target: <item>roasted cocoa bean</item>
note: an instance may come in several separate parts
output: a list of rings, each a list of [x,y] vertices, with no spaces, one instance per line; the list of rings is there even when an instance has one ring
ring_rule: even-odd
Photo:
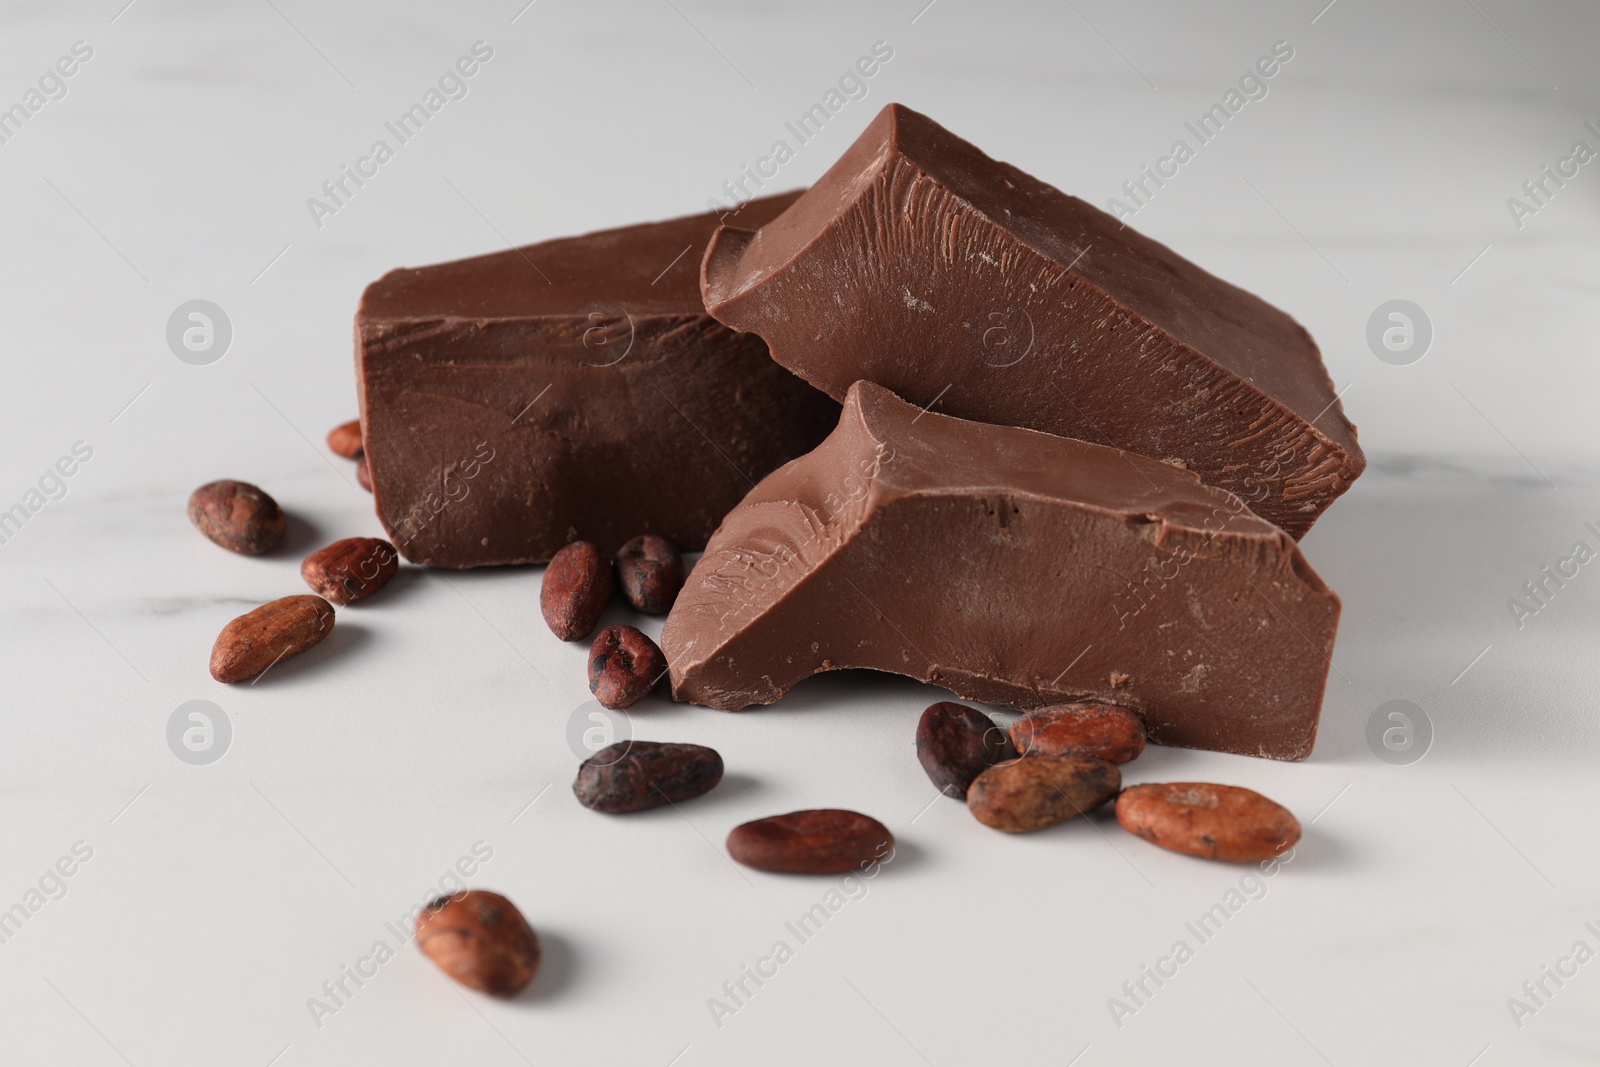
[[[1078,703],[1070,703],[1034,709],[1012,724],[1010,737],[1018,752],[1025,756],[1073,754],[1095,756],[1116,764],[1127,763],[1142,753],[1146,740],[1143,722],[1132,710],[1121,706]]]
[[[1116,803],[1116,816],[1121,827],[1163,848],[1190,855],[1231,862],[1255,862],[1279,856],[1300,840],[1301,826],[1291,812],[1268,798],[1247,788],[1206,783],[1184,782],[1132,786],[1121,794]]]
[[[751,821],[735,827],[727,837],[727,850],[734,860],[760,870],[787,873],[827,874],[867,868],[892,858],[894,837],[882,823],[865,815],[844,809],[811,809]]]
[[[612,709],[622,709],[630,706],[649,693],[667,670],[667,664],[659,647],[648,637],[632,626],[618,625],[602,630],[591,647],[589,663],[589,683],[591,691],[603,706]]]
[[[373,484],[371,479],[370,468],[367,459],[364,457],[359,460],[355,469],[355,475],[358,485],[369,493],[373,492]]]
[[[231,684],[257,677],[280,661],[301,653],[320,642],[330,633],[334,623],[334,608],[321,596],[297,595],[275,600],[234,619],[218,635],[211,654],[209,671],[217,681]]]
[[[1116,766],[1095,756],[1031,756],[990,767],[976,778],[967,792],[967,807],[980,822],[995,829],[1015,833],[1042,829],[1095,809],[1116,795],[1122,779]]]
[[[364,450],[361,426],[359,419],[336,426],[327,435],[327,446],[336,454],[348,459],[363,459]]]
[[[669,541],[657,535],[647,534],[633,538],[620,549],[615,559],[618,582],[624,596],[633,607],[645,614],[667,614],[683,584],[685,575],[682,557]]]
[[[470,890],[430,901],[415,920],[416,944],[443,972],[465,986],[500,997],[514,996],[531,982],[539,967],[542,953],[538,936],[514,904],[502,895],[484,890]]]
[[[593,810],[615,815],[642,810],[699,797],[718,785],[724,772],[722,757],[712,748],[693,744],[621,741],[602,749],[583,762],[572,788],[580,803]]]
[[[275,500],[256,485],[233,480],[218,480],[200,487],[191,494],[188,504],[188,516],[193,525],[210,540],[224,548],[240,554],[257,555],[271,550],[282,540],[286,527],[286,517]]]
[[[1015,758],[1017,754],[1005,731],[984,713],[960,703],[946,701],[932,704],[921,714],[916,733],[916,745],[919,761],[933,784],[946,796],[961,798],[965,796],[972,781],[989,766]]]
[[[609,601],[612,589],[612,576],[610,564],[594,544],[575,540],[557,551],[546,567],[540,593],[541,612],[551,631],[562,641],[587,639],[594,630]]]
[[[340,540],[321,549],[306,558],[301,567],[301,576],[313,590],[335,604],[343,605],[371,596],[389,582],[398,571],[398,557],[393,545],[382,539],[359,537]]]

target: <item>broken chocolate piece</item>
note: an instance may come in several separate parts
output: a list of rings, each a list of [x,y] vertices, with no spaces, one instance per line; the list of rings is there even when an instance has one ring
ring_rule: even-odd
[[[1248,292],[1228,284],[1094,207],[993,159],[915,111],[891,103],[817,185],[765,227],[737,221],[719,231],[707,251],[701,279],[707,309],[721,322],[765,337],[776,360],[838,399],[860,378],[951,415],[1086,439],[1181,465],[1246,500],[1251,509],[1299,538],[1362,471],[1366,462],[1310,335],[1292,318]]]
[[[675,698],[727,710],[774,702],[801,679],[821,671],[864,666],[943,685],[964,699],[1023,708],[1081,701],[1121,704],[1140,714],[1153,742],[1294,760],[1310,754],[1339,613],[1339,600],[1307,565],[1292,537],[1248,510],[1239,498],[1167,464],[1085,442],[925,412],[869,382],[851,387],[838,428],[819,448],[768,476],[728,515],[687,579],[661,634]]]
[[[837,404],[771,361],[760,337],[737,334],[706,315],[697,286],[699,257],[719,218],[711,213],[543,243],[437,266],[393,271],[367,288],[356,318],[356,363],[366,454],[378,514],[396,547],[409,560],[448,568],[545,561],[570,540],[592,541],[607,557],[640,532],[659,533],[683,550],[696,550],[754,481],[819,442],[837,420]],[[758,226],[794,200],[792,194],[750,202],[734,217]]]

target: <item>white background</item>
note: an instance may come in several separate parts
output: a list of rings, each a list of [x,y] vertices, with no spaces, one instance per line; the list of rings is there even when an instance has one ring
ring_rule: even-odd
[[[79,39],[95,55],[1,152],[0,507],[12,505],[78,440],[94,456],[0,553],[0,909],[12,904],[79,840],[94,854],[0,951],[5,1062],[105,1065],[929,1063],[1579,1064],[1599,1061],[1600,961],[1587,964],[1519,1027],[1506,1002],[1580,939],[1600,950],[1593,717],[1600,576],[1587,567],[1519,630],[1506,603],[1600,519],[1594,423],[1600,163],[1590,164],[1519,230],[1505,201],[1600,122],[1600,13],[1583,3],[1110,3],[741,3],[695,0],[317,4],[301,0],[32,2],[0,7],[0,102],[10,104]],[[568,719],[586,709],[583,648],[555,643],[537,616],[538,570],[404,574],[377,599],[343,613],[331,639],[253,687],[212,683],[205,662],[219,627],[258,602],[299,591],[298,558],[322,541],[380,531],[347,463],[327,457],[322,434],[355,413],[349,327],[360,289],[386,269],[698,209],[881,39],[895,57],[782,172],[785,188],[816,178],[885,102],[898,99],[1063,189],[1102,204],[1281,39],[1295,58],[1131,223],[1294,313],[1318,338],[1373,467],[1303,543],[1346,606],[1317,750],[1301,765],[1156,748],[1126,769],[1129,782],[1205,778],[1255,787],[1291,807],[1307,826],[1296,856],[1204,946],[1184,929],[1249,872],[1159,852],[1098,817],[1017,839],[991,832],[933,792],[912,755],[916,714],[940,692],[876,675],[817,678],[772,708],[736,717],[653,699],[634,710],[635,736],[714,744],[730,767],[725,785],[678,811],[602,819],[572,800]],[[807,806],[849,806],[881,817],[902,840],[897,858],[719,1028],[706,1005],[837,883],[735,869],[720,842],[738,821]],[[546,938],[545,970],[510,1004],[462,994],[383,925],[436,891],[441,874],[481,840],[494,851],[470,881],[511,895]],[[319,229],[304,203],[481,38],[495,57],[398,157]],[[254,561],[217,551],[186,524],[187,492],[218,476],[260,482],[296,517],[286,549]],[[190,367],[167,350],[167,316],[194,297],[223,306],[235,337],[220,363]],[[1400,297],[1426,309],[1436,339],[1418,364],[1381,363],[1364,337],[1374,307]],[[1394,698],[1423,707],[1436,736],[1421,762],[1391,767],[1368,749],[1367,718]],[[188,699],[217,701],[234,730],[224,759],[190,767],[167,748],[167,718]],[[1119,1028],[1106,1001],[1182,937],[1195,957]],[[399,952],[318,1027],[306,1002],[381,939]]]

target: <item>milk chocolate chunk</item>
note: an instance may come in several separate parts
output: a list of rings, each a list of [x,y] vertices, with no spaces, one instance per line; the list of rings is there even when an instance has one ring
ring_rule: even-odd
[[[701,273],[706,307],[719,321],[766,338],[774,359],[838,399],[860,378],[952,415],[1076,437],[1180,464],[1245,499],[1254,511],[1299,538],[1363,470],[1366,462],[1310,335],[1284,312],[1216,277],[1106,213],[985,154],[917,112],[892,103],[883,110],[837,164],[786,211],[762,227],[734,220],[711,241]]]
[[[773,362],[759,336],[736,333],[707,316],[698,292],[698,263],[719,218],[711,213],[542,243],[461,261],[391,272],[367,288],[356,317],[356,364],[367,464],[378,515],[400,553],[413,562],[456,568],[545,561],[570,540],[591,541],[608,558],[641,532],[662,535],[682,550],[699,550],[722,516],[758,478],[821,441],[837,419],[838,404]],[[751,202],[733,217],[758,226],[793,201],[791,194]]]
[[[768,476],[727,516],[689,577],[664,625],[662,641],[676,698],[729,711],[774,701],[809,674],[843,668],[871,668],[936,683],[972,701],[1024,708],[1075,702],[1118,704],[1139,714],[1153,742],[1286,759],[1304,758],[1312,749],[1340,605],[1286,533],[1248,510],[1240,499],[1168,464],[1080,441],[927,412],[866,381],[849,391],[839,425],[822,446]]]

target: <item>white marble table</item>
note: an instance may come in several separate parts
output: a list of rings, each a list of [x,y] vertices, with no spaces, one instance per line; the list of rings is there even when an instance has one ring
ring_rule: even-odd
[[[41,84],[38,109],[0,147],[6,238],[0,254],[0,505],[41,504],[1,548],[0,981],[4,1062],[106,1065],[928,1063],[1589,1064],[1599,1059],[1600,963],[1569,957],[1576,941],[1600,951],[1596,694],[1600,579],[1587,565],[1520,621],[1507,603],[1600,525],[1600,468],[1594,443],[1600,164],[1581,165],[1533,202],[1521,187],[1600,138],[1599,12],[1579,3],[1236,4],[719,3],[697,0],[314,4],[299,0],[7,3],[0,13],[0,105]],[[894,57],[781,171],[784,185],[814,179],[884,102],[901,99],[1031,172],[1104,204],[1281,41],[1294,57],[1138,210],[1131,224],[1289,309],[1317,336],[1374,465],[1304,542],[1308,557],[1346,603],[1320,743],[1303,765],[1157,749],[1129,768],[1129,780],[1212,779],[1258,787],[1302,814],[1305,843],[1270,877],[1157,852],[1100,818],[1013,840],[933,797],[909,744],[929,690],[895,678],[843,675],[810,681],[774,708],[735,717],[656,700],[633,716],[634,735],[714,744],[732,769],[723,787],[685,809],[602,821],[572,801],[568,724],[587,707],[580,649],[554,643],[536,617],[537,570],[447,575],[414,571],[261,686],[219,687],[204,668],[215,631],[249,605],[298,589],[297,549],[379,528],[347,465],[327,458],[321,434],[353,413],[348,328],[359,288],[384,270],[700,207],[879,40]],[[450,880],[455,864],[520,902],[547,940],[547,965],[529,995],[507,1004],[457,994],[390,924]],[[837,884],[741,872],[719,850],[728,827],[758,815],[823,804],[877,813],[903,841],[896,859],[801,944],[786,927]],[[256,562],[226,556],[192,533],[182,513],[188,490],[220,475],[263,483],[297,516],[289,550]],[[493,50],[465,88],[331,215],[306,204],[478,40]],[[223,359],[190,366],[168,349],[167,318],[195,298],[223,308],[233,336]],[[1368,318],[1391,299],[1423,308],[1434,337],[1422,359],[1396,366],[1368,347]],[[192,766],[168,748],[173,710],[192,699],[215,701],[232,729],[223,759]],[[1368,719],[1396,699],[1421,708],[1433,737],[1421,761],[1392,766],[1367,744]],[[735,1004],[724,989],[782,939],[794,954]],[[1194,952],[1162,986],[1142,976],[1182,939]],[[1226,924],[1202,943],[1186,925],[1231,900]],[[81,441],[72,475],[26,494]]]

